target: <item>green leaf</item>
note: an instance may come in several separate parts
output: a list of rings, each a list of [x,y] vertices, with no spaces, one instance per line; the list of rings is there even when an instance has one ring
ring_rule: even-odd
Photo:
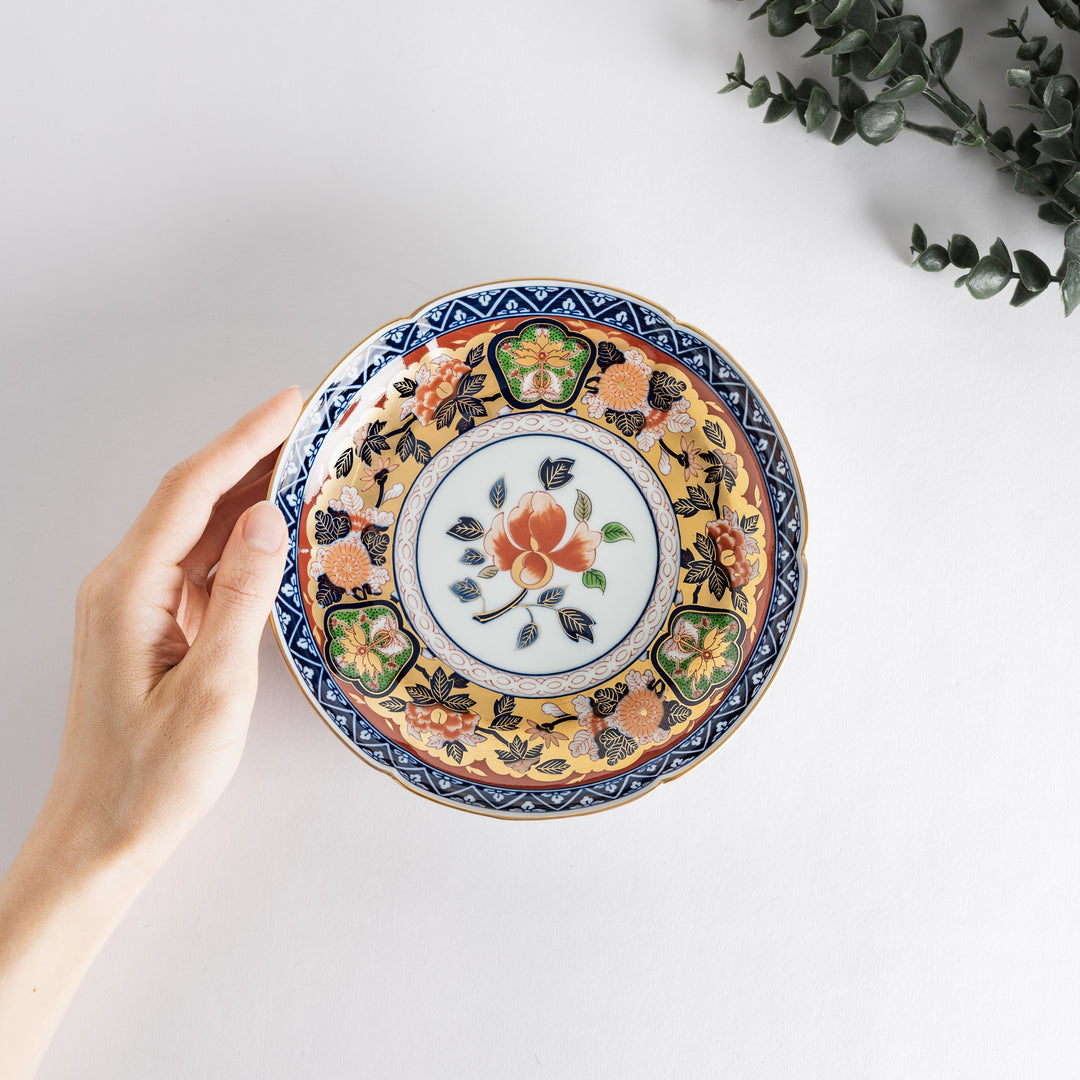
[[[778,86],[783,100],[794,104],[797,99],[797,93],[794,85],[788,77],[781,72],[777,72]]]
[[[799,5],[799,0],[773,0],[769,3],[767,11],[768,31],[771,36],[778,37],[787,36],[795,32],[808,21],[805,14],[797,14],[796,9]]]
[[[754,108],[758,107],[766,101],[770,96],[771,90],[768,78],[765,76],[761,76],[755,81],[748,94],[747,99],[747,104],[750,108]]]
[[[920,74],[929,81],[932,74],[928,60],[920,47],[914,43],[907,43],[904,48],[898,70],[904,74]]]
[[[1023,306],[1031,300],[1042,294],[1041,291],[1033,291],[1027,288],[1022,281],[1018,281],[1016,287],[1010,300],[1010,306],[1017,307]]]
[[[1066,317],[1070,315],[1080,303],[1080,261],[1069,261],[1061,286],[1061,293]]]
[[[1037,36],[1021,44],[1016,53],[1017,59],[1024,61],[1036,60],[1045,48],[1048,42],[1047,36]]]
[[[736,59],[735,68],[733,73],[736,79],[741,82],[745,77],[745,62],[742,53],[739,52]]]
[[[854,0],[851,8],[845,21],[847,25],[853,28],[864,30],[871,40],[876,33],[878,25],[878,18],[874,0]]]
[[[926,26],[921,17],[913,15],[902,15],[897,17],[880,20],[877,27],[883,33],[899,35],[905,44],[911,42],[921,48],[925,43],[927,38]]]
[[[1011,274],[1013,269],[1012,261],[1007,247],[999,236],[990,247],[990,254],[996,258],[1004,264]]]
[[[962,234],[955,234],[950,238],[949,251],[949,257],[954,265],[966,269],[974,267],[979,261],[979,252],[977,247],[970,238]]]
[[[1060,70],[1063,60],[1063,46],[1059,43],[1048,53],[1042,57],[1040,64],[1040,71],[1045,75],[1056,75]]]
[[[854,79],[845,77],[839,80],[838,101],[840,114],[845,120],[852,121],[857,110],[868,103],[867,95]]]
[[[896,37],[880,61],[870,71],[867,76],[868,80],[876,80],[884,77],[891,73],[899,64],[902,52],[902,45],[900,37]]]
[[[1073,223],[1067,228],[1065,233],[1064,242],[1066,249],[1073,252],[1080,253],[1080,223]]]
[[[606,589],[606,578],[602,571],[590,569],[583,573],[582,578],[583,585],[587,588],[598,588],[603,593]]]
[[[849,32],[832,44],[820,50],[825,55],[840,55],[853,52],[865,46],[870,39],[865,30],[857,29]]]
[[[963,29],[959,27],[949,33],[934,40],[930,47],[931,63],[938,75],[947,75],[953,66],[960,52],[963,39]]]
[[[1009,68],[1006,72],[1006,84],[1011,87],[1020,88],[1028,86],[1031,81],[1031,72],[1025,68]]]
[[[898,101],[920,93],[927,88],[927,81],[919,75],[909,75],[895,86],[879,93],[875,96],[875,100],[881,102]]]
[[[853,0],[838,0],[836,6],[821,22],[821,27],[831,27],[842,23],[847,16],[852,6]]]
[[[1067,226],[1073,223],[1073,218],[1062,210],[1054,203],[1049,201],[1041,204],[1038,209],[1038,217],[1043,220],[1055,225],[1063,226]]]
[[[838,146],[844,144],[856,134],[856,129],[853,122],[845,118],[841,118],[838,123],[830,139],[830,143]]]
[[[905,113],[903,104],[899,102],[878,102],[874,101],[858,110],[855,116],[855,126],[861,138],[871,145],[879,145],[891,141],[902,129]]]
[[[787,101],[780,97],[774,97],[770,102],[763,119],[763,123],[775,123],[787,117],[795,108],[794,103]]]
[[[928,242],[926,234],[924,230],[917,222],[913,227],[911,235],[911,251],[916,254],[921,254],[928,248]]]
[[[967,278],[966,285],[970,294],[977,299],[986,299],[1003,290],[1010,283],[1011,275],[1005,264],[995,257],[988,255],[980,259]]]
[[[832,103],[827,91],[816,85],[811,92],[804,115],[804,121],[807,133],[811,133],[817,130],[825,123],[832,109]]]
[[[938,272],[945,269],[949,264],[949,257],[948,252],[942,245],[932,244],[921,253],[916,261],[921,268],[930,272]]]
[[[628,539],[633,542],[634,538],[628,529],[620,523],[616,522],[609,522],[603,526],[601,530],[603,541],[613,543]]]
[[[1035,295],[1047,288],[1051,279],[1051,272],[1047,264],[1039,257],[1027,249],[1019,249],[1013,253],[1021,281],[1025,289]]]
[[[1053,161],[1068,163],[1073,163],[1077,161],[1077,152],[1071,141],[1061,138],[1040,139],[1036,145],[1039,153]]]

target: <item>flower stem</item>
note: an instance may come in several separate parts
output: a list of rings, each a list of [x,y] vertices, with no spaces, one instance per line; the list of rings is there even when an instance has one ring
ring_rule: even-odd
[[[528,590],[523,587],[519,594],[510,601],[501,607],[491,612],[484,612],[473,616],[474,620],[483,623],[489,622],[499,617],[520,604],[527,594]]]

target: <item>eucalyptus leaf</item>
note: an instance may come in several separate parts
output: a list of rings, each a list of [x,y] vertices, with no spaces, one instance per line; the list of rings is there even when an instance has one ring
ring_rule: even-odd
[[[925,79],[918,75],[910,75],[903,79],[895,86],[876,95],[875,100],[881,102],[898,101],[919,94],[928,87]]]
[[[878,63],[870,71],[866,77],[870,80],[883,78],[892,72],[899,65],[903,47],[901,40],[897,35],[893,40],[887,51]]]
[[[810,133],[820,128],[828,118],[833,106],[827,93],[822,87],[813,87],[804,115],[804,120],[807,132]]]
[[[1013,270],[1012,260],[1007,247],[999,236],[990,247],[990,254],[1001,262],[1011,274]]]
[[[1080,261],[1070,261],[1067,265],[1061,287],[1061,291],[1065,316],[1069,317],[1080,303]]]
[[[931,45],[930,50],[931,65],[939,76],[948,74],[952,68],[961,50],[963,39],[963,27],[958,27],[949,33],[936,39]]]
[[[950,263],[948,252],[941,244],[931,244],[918,256],[917,263],[922,269],[932,272],[938,272],[944,270]]]
[[[950,238],[949,249],[949,256],[954,265],[964,268],[973,268],[978,262],[980,257],[978,248],[970,238],[962,234],[955,234]]]
[[[767,76],[761,76],[753,84],[747,96],[747,105],[752,108],[758,107],[770,98],[771,88]]]
[[[821,21],[820,25],[824,27],[830,27],[841,24],[847,16],[852,6],[852,0],[838,0],[834,9]]]
[[[832,55],[850,53],[866,45],[869,40],[869,35],[863,30],[853,30],[846,34],[836,42],[820,50],[823,54]]]
[[[1029,250],[1019,249],[1014,252],[1014,256],[1021,281],[1026,289],[1034,295],[1046,289],[1050,283],[1052,275],[1049,266],[1040,258]]]
[[[992,255],[982,257],[968,275],[966,283],[969,292],[975,299],[986,299],[995,295],[1006,287],[1012,279],[1010,272],[1003,262]]]
[[[768,31],[773,37],[784,37],[796,32],[808,21],[806,15],[798,13],[799,0],[773,0],[769,3],[767,11]]]
[[[808,132],[818,131],[837,113],[830,141],[838,146],[856,135],[872,147],[890,143],[903,132],[964,150],[982,150],[994,170],[1009,175],[1017,194],[1036,197],[1038,217],[1064,231],[1066,246],[1061,268],[1053,275],[1044,259],[1023,248],[1011,253],[1003,238],[997,237],[982,257],[973,239],[956,232],[947,243],[931,243],[921,226],[913,226],[910,244],[915,266],[936,273],[953,264],[963,271],[953,284],[981,300],[993,296],[1015,282],[1010,304],[1020,307],[1059,282],[1066,315],[1080,305],[1080,81],[1062,67],[1065,50],[1039,29],[1028,30],[1028,8],[989,36],[1014,40],[1015,61],[1003,56],[993,78],[1018,92],[1005,107],[1032,114],[1022,130],[994,124],[981,94],[969,105],[946,80],[955,67],[964,45],[965,28],[959,27],[927,43],[926,25],[920,15],[905,11],[904,0],[764,0],[750,17],[766,16],[770,35],[784,38],[809,22],[815,34],[803,57],[827,55],[835,90],[808,76],[795,84],[789,76],[777,71],[779,92],[774,94],[766,76],[748,81],[741,53],[722,93],[744,86],[750,107],[766,106],[765,121],[773,123],[795,111]],[[1040,7],[1058,26],[1080,32],[1080,0],[1039,0]],[[611,543],[622,527],[609,522],[603,539]],[[963,83],[971,83],[975,73],[969,70]],[[686,498],[687,512],[699,512]],[[868,88],[883,79],[876,93]],[[712,500],[701,487],[702,499]]]
[[[896,137],[902,129],[905,113],[903,104],[899,102],[883,102],[873,101],[856,112],[854,122],[859,135],[866,142],[872,145],[879,145],[890,141]]]

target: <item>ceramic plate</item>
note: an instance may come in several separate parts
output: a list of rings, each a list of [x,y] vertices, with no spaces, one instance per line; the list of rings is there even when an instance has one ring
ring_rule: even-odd
[[[615,290],[566,281],[528,280],[493,284],[445,296],[370,336],[343,360],[309,401],[279,460],[270,493],[289,521],[291,550],[272,621],[285,657],[318,712],[355,751],[418,793],[461,808],[508,817],[582,813],[624,802],[687,770],[721,742],[755,704],[785,652],[804,590],[802,491],[786,440],[761,396],[722,348],[651,303]]]

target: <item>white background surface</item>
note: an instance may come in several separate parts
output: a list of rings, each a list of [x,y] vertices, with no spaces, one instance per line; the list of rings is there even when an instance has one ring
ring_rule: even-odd
[[[443,292],[482,281],[529,275],[581,278],[639,292],[719,339],[754,377],[785,427],[803,476],[809,509],[809,597],[787,661],[756,713],[721,750],[689,775],[626,807],[581,819],[522,824],[465,815],[414,797],[352,756],[305,703],[268,635],[248,750],[232,788],[147,890],[90,972],[41,1070],[41,1077],[744,1077],[1069,1076],[1080,1068],[1077,631],[1078,333],[1049,297],[1014,312],[1001,297],[981,305],[904,263],[913,219],[938,239],[955,230],[1037,249],[1056,265],[1058,240],[979,158],[907,138],[880,150],[807,136],[793,120],[766,128],[738,95],[715,96],[740,46],[752,72],[799,71],[798,42],[776,43],[731,0],[617,0],[205,3],[163,6],[112,1],[11,6],[3,34],[2,304],[4,485],[0,859],[13,857],[47,789],[61,734],[76,583],[119,537],[167,467],[290,381],[311,390],[360,337]],[[999,25],[1018,3],[910,3],[932,18],[931,32]],[[953,82],[976,97],[978,69],[1007,64],[1009,45],[974,36]]]

